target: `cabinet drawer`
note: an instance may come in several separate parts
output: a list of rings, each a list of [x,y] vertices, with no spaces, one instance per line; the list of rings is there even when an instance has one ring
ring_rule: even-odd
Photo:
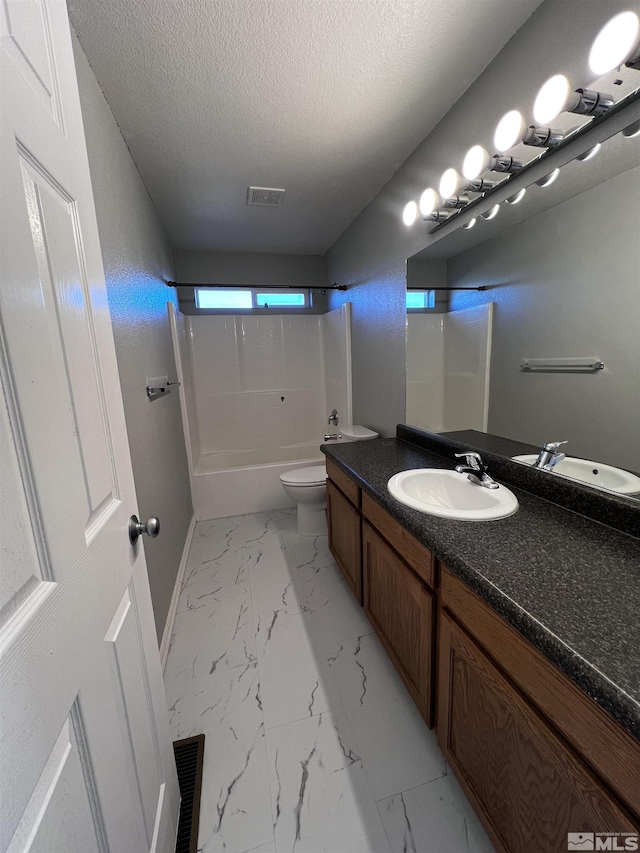
[[[435,562],[433,554],[419,542],[400,524],[366,494],[362,494],[362,507],[363,515],[382,535],[396,550],[402,558],[423,581],[433,589],[435,588],[434,580]]]
[[[444,566],[441,566],[440,585],[441,602],[495,660],[506,674],[530,699],[542,713],[563,735],[634,814],[640,816],[640,744],[599,706],[575,685],[514,629]]]
[[[327,456],[326,465],[327,475],[338,487],[343,493],[356,507],[360,508],[360,489],[353,480],[352,480],[331,460]]]

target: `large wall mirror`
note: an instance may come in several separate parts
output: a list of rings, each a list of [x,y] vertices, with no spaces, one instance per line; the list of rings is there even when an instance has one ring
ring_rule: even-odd
[[[539,447],[547,442],[566,440],[565,454],[640,473],[640,137],[628,138],[616,131],[592,158],[567,162],[552,187],[530,186],[519,205],[501,205],[498,216],[489,222],[479,220],[471,230],[454,230],[407,261],[408,288],[439,288],[434,309],[407,313],[407,422],[424,429],[440,432],[472,428]]]

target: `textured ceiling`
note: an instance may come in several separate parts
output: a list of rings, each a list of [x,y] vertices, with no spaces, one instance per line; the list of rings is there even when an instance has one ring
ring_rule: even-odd
[[[324,254],[541,2],[537,0],[68,0],[71,20],[175,249]],[[244,198],[248,185],[285,188],[282,207],[247,207]]]

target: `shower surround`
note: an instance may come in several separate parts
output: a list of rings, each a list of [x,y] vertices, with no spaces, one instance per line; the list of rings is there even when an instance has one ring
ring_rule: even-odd
[[[407,313],[407,360],[406,375],[407,387],[406,416],[407,423],[434,432],[468,429],[487,431],[493,313],[493,303],[441,314]]]
[[[327,414],[336,407],[343,424],[351,423],[350,303],[324,315],[183,315],[170,304],[169,311],[179,377],[183,424],[189,462],[194,511],[197,521],[263,511],[292,505],[279,484],[279,474],[294,467],[324,463],[319,450],[327,424]]]

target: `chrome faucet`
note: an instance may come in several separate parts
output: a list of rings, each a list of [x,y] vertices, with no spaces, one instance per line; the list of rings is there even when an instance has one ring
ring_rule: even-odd
[[[536,460],[533,464],[534,467],[549,471],[552,471],[557,464],[566,458],[566,454],[558,452],[558,448],[562,445],[568,443],[567,441],[554,442],[546,443],[541,450]]]
[[[328,418],[328,424],[336,426],[338,425],[339,419],[338,413],[336,408],[334,408],[331,413],[331,414]]]
[[[464,473],[468,474],[468,479],[472,482],[489,489],[498,489],[499,485],[487,472],[485,467],[479,454],[471,451],[464,451],[466,452],[454,454],[456,458],[466,458],[466,465],[457,465],[455,469],[457,473]]]

